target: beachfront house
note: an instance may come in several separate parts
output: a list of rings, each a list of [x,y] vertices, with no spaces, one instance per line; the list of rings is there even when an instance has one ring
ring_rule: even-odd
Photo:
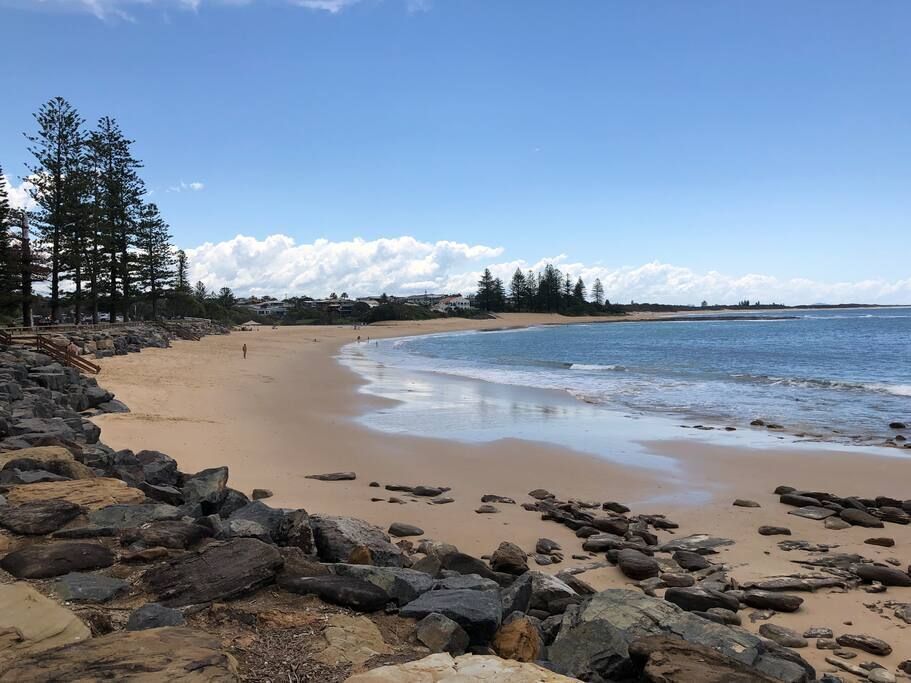
[[[462,312],[466,312],[472,308],[470,299],[459,294],[444,297],[437,302],[432,308],[437,311],[445,313]]]

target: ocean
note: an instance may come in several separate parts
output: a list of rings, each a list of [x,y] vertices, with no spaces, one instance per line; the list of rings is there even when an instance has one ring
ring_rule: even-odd
[[[888,425],[898,421],[911,424],[911,308],[799,310],[749,314],[749,319],[700,319],[699,315],[666,321],[577,324],[502,331],[444,334],[388,340],[346,347],[341,358],[368,378],[367,392],[399,400],[404,405],[364,418],[371,427],[400,432],[433,433],[470,440],[518,437],[564,442],[539,424],[542,403],[582,431],[618,419],[658,418],[655,434],[664,437],[672,426],[748,429],[753,419],[780,425],[789,438],[857,445],[881,444],[898,433]],[[515,387],[549,391],[549,399],[514,392]]]

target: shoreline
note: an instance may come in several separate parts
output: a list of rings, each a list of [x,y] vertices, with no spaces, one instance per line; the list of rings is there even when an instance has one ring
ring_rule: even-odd
[[[269,505],[361,518],[384,528],[393,522],[413,523],[425,531],[424,536],[451,543],[475,557],[489,554],[504,540],[531,551],[540,537],[553,539],[565,549],[563,563],[533,568],[552,573],[574,567],[591,567],[604,557],[574,560],[582,544],[572,531],[521,508],[532,489],[545,488],[564,500],[615,500],[630,506],[638,514],[665,514],[680,524],[680,535],[706,532],[735,540],[716,557],[728,565],[737,581],[794,573],[796,554],[779,550],[777,537],[759,536],[758,525],[787,525],[795,538],[840,545],[839,552],[856,552],[876,560],[896,556],[909,563],[903,549],[911,547],[911,527],[890,526],[885,532],[896,539],[896,548],[875,548],[863,542],[874,530],[855,527],[837,532],[790,514],[771,492],[779,484],[848,495],[905,497],[910,460],[813,448],[744,449],[686,439],[650,441],[645,433],[639,444],[654,454],[674,459],[678,467],[671,473],[618,463],[544,443],[514,439],[477,443],[377,432],[356,422],[364,412],[389,407],[389,401],[359,391],[364,379],[334,359],[341,347],[358,336],[351,328],[300,327],[235,334],[104,360],[100,381],[136,412],[97,417],[104,442],[115,448],[154,449],[170,454],[186,472],[227,464],[233,486],[249,494],[253,487],[273,490]],[[800,613],[776,616],[774,621],[799,630],[812,625],[836,626],[848,615],[859,629],[899,645],[903,627],[865,608],[871,596],[862,591],[809,597]],[[387,484],[446,486],[454,502],[440,506],[382,488]],[[365,328],[372,338],[451,331],[456,326],[417,324]],[[631,585],[616,568],[601,566],[580,574],[597,590]],[[498,514],[475,514],[485,493],[511,497],[517,504],[497,504]],[[306,479],[307,475],[354,470],[355,481],[325,482]],[[825,668],[824,651],[801,650],[812,663]],[[735,497],[755,500],[762,506],[754,509],[731,507]],[[685,493],[706,490],[709,499],[687,500]],[[893,664],[911,656],[897,646]],[[251,350],[245,362],[238,351],[244,341]],[[744,626],[755,632],[761,624],[744,619]],[[385,502],[400,497],[402,504]]]

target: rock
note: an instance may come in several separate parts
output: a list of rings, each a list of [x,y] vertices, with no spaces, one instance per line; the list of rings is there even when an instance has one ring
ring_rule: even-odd
[[[907,427],[906,423],[895,421],[897,422],[891,422],[889,425],[890,429],[901,430],[906,429]]]
[[[315,660],[334,667],[349,665],[358,668],[375,657],[392,654],[392,650],[385,642],[377,626],[368,617],[334,614],[328,618],[328,625],[320,635],[326,646],[314,656]]]
[[[829,517],[825,519],[824,524],[825,528],[832,530],[841,530],[849,528],[852,526],[850,523],[845,521],[838,517]]]
[[[430,655],[422,659],[401,664],[384,666],[348,678],[345,683],[414,683],[425,682],[454,683],[464,681],[484,681],[484,683],[569,683],[573,680],[531,663],[525,663],[502,659],[492,655],[463,655],[454,659],[447,652]]]
[[[491,557],[490,562],[491,568],[495,571],[509,574],[518,575],[522,574],[528,571],[527,556],[525,552],[515,544],[508,542],[502,542],[494,552]]]
[[[228,518],[229,524],[238,521],[244,521],[256,523],[266,532],[267,539],[277,543],[285,541],[286,531],[286,516],[282,510],[273,508],[260,501],[253,501],[232,512]],[[240,535],[250,535],[254,536],[257,534],[236,534]]]
[[[834,577],[801,579],[801,578],[784,577],[780,578],[765,579],[753,582],[743,582],[742,587],[748,589],[756,589],[766,591],[788,591],[811,592],[823,587],[833,587],[844,588],[845,584],[844,580]]]
[[[858,649],[874,655],[883,656],[887,656],[892,653],[892,648],[889,644],[882,640],[868,635],[858,634],[844,634],[836,637],[836,642],[843,647]]]
[[[804,648],[808,646],[807,640],[796,632],[792,630],[782,626],[770,623],[763,623],[759,629],[759,634],[785,647],[794,648]]]
[[[402,567],[402,554],[400,549],[391,543],[389,538],[382,530],[359,519],[346,517],[315,515],[310,518],[315,543],[320,559],[326,562],[349,562],[352,554],[359,547],[368,548],[374,565]]]
[[[831,629],[826,627],[811,627],[804,631],[803,636],[805,638],[819,639],[824,638],[830,639],[833,637],[833,633]]]
[[[148,523],[138,528],[126,529],[121,532],[121,541],[125,544],[137,543],[147,547],[162,547],[172,549],[187,549],[197,544],[204,538],[211,536],[212,532],[207,528],[194,522],[184,521],[162,521]]]
[[[864,511],[853,508],[847,508],[838,513],[840,518],[855,526],[871,528],[880,528],[884,527],[884,523],[879,519]]]
[[[7,554],[0,562],[0,567],[17,578],[30,579],[50,578],[76,571],[97,569],[107,567],[114,563],[116,557],[110,550],[99,544],[84,542],[57,542],[43,545],[30,545]]]
[[[457,656],[464,653],[469,645],[469,638],[467,634],[458,623],[439,613],[432,613],[423,618],[417,625],[416,632],[416,637],[434,653],[445,652]]]
[[[57,530],[81,514],[82,510],[80,506],[65,500],[32,501],[19,505],[7,505],[0,507],[0,526],[19,534],[36,535],[44,535]]]
[[[323,481],[348,481],[356,479],[356,474],[353,472],[337,472],[333,473],[309,475],[305,478]]]
[[[15,486],[7,492],[6,497],[9,505],[19,505],[34,501],[63,500],[91,510],[95,510],[112,504],[136,504],[144,502],[145,494],[138,489],[130,487],[120,479],[100,478],[40,483]]]
[[[217,507],[217,511],[220,517],[227,519],[235,512],[248,505],[251,501],[245,494],[227,486],[224,491],[224,496],[221,502]],[[199,512],[187,513],[190,516],[195,516],[206,515],[214,513],[214,504],[187,501],[189,502],[183,507],[190,509],[196,508]]]
[[[816,642],[816,648],[820,650],[838,650],[840,646],[837,643],[834,639],[828,638],[819,638]]]
[[[824,520],[833,516],[837,513],[833,510],[815,505],[809,505],[796,508],[787,513],[793,515],[800,517],[817,521]]]
[[[550,539],[545,538],[541,538],[537,541],[535,549],[537,553],[546,554],[550,554],[562,550],[561,546],[556,542]]]
[[[284,580],[282,586],[285,590],[304,595],[315,595],[323,601],[364,612],[372,612],[383,608],[390,600],[390,596],[382,589],[370,582],[350,576],[330,576],[308,577]]]
[[[727,609],[715,607],[707,610],[705,613],[711,617],[715,617],[715,620],[722,624],[740,626],[742,622],[741,618],[737,613]]]
[[[403,617],[421,619],[432,613],[439,613],[455,621],[467,632],[472,643],[483,644],[488,643],[500,626],[502,616],[500,596],[491,591],[453,590],[435,590],[426,593],[400,609],[399,615]]]
[[[449,490],[448,488],[419,485],[420,486],[413,487],[410,492],[415,496],[428,497],[435,497]]]
[[[892,567],[886,567],[870,564],[863,564],[854,566],[854,573],[865,582],[873,582],[875,581],[887,586],[897,586],[906,587],[911,586],[911,575],[899,569]]]
[[[149,522],[168,520],[177,520],[181,518],[180,510],[172,505],[160,504],[139,504],[135,505],[115,504],[91,511],[88,516],[90,523],[99,527],[128,528],[138,527]]]
[[[79,618],[69,610],[41,594],[24,582],[0,585],[0,668],[3,672],[7,666],[31,655],[85,640],[91,637],[91,632]]]
[[[593,595],[597,592],[590,584],[568,571],[563,571],[556,574],[555,578],[561,581],[576,593],[581,596]]]
[[[254,488],[251,493],[251,497],[253,501],[270,498],[274,495],[272,491],[268,489],[258,488]]]
[[[142,467],[145,482],[155,485],[176,486],[179,481],[179,474],[176,461],[166,454],[151,450],[141,450],[135,454],[135,458]]]
[[[478,514],[493,514],[498,513],[501,511],[493,505],[485,504],[478,507],[475,511]]]
[[[686,611],[693,611],[706,612],[713,608],[719,608],[734,612],[739,611],[739,601],[734,597],[722,592],[701,587],[679,588],[667,588],[664,596],[665,600],[672,603]]]
[[[61,577],[53,586],[54,590],[61,599],[68,602],[102,603],[111,600],[119,594],[129,591],[129,584],[123,580],[99,574],[85,573],[70,573]]]
[[[538,500],[544,500],[551,499],[555,498],[555,495],[544,489],[535,489],[528,493],[529,496]]]
[[[670,636],[683,647],[691,645],[703,646],[780,681],[804,683],[808,680],[808,665],[792,653],[782,654],[782,648],[772,648],[755,635],[714,622],[685,611],[665,600],[649,597],[638,592],[612,589],[596,594],[585,604],[565,616],[561,630],[548,652],[550,659],[569,675],[595,683],[617,680],[639,680],[641,660],[633,661],[637,649],[629,650],[633,642],[648,636]],[[652,679],[691,683],[702,678],[678,678]],[[729,679],[751,681],[757,678]]]
[[[486,494],[481,497],[481,503],[492,503],[511,504],[515,504],[515,500],[511,498],[503,496],[492,494]]]
[[[419,527],[405,523],[399,522],[395,522],[390,525],[388,532],[390,536],[400,537],[419,536],[424,535],[424,530]]]
[[[660,572],[660,567],[657,561],[653,558],[633,549],[624,549],[619,551],[617,559],[618,565],[624,575],[634,580],[641,580],[657,576]]]
[[[793,612],[798,610],[803,601],[802,598],[784,593],[780,593],[761,590],[750,590],[745,593],[741,599],[744,604],[759,609],[771,609],[780,612]]]
[[[754,501],[745,499],[734,499],[733,506],[749,508],[759,508],[760,504]]]
[[[731,545],[735,542],[730,539],[715,537],[710,536],[706,534],[696,534],[673,540],[662,545],[659,549],[663,552],[689,551],[704,555],[717,553],[716,548]]]
[[[758,529],[758,533],[763,536],[782,535],[791,535],[791,530],[785,527],[775,526],[760,526]]]
[[[696,552],[680,550],[673,554],[673,560],[682,568],[687,571],[696,571],[708,568],[711,564],[704,556]]]
[[[602,504],[602,509],[606,511],[610,511],[614,512],[618,514],[625,514],[630,512],[630,508],[620,503],[613,501],[607,501]]]
[[[878,667],[870,671],[867,675],[867,680],[871,683],[895,683],[896,679],[895,675],[884,668]]]
[[[178,610],[165,607],[157,603],[148,603],[130,613],[126,626],[126,631],[134,631],[171,626],[181,626],[185,624],[184,615]]]
[[[331,573],[340,576],[346,576],[369,582],[382,589],[390,599],[394,600],[400,606],[407,604],[434,587],[434,580],[428,575],[419,571],[405,568],[379,567],[345,564],[334,564],[328,566]]]
[[[666,683],[777,683],[779,679],[765,674],[743,663],[719,653],[711,648],[686,642],[677,638],[668,636],[651,636],[634,641],[629,648],[630,661],[636,669],[641,669],[644,675],[642,680]]]
[[[501,597],[503,608],[503,613],[508,615],[515,611],[524,612],[531,610],[537,610],[551,614],[562,613],[565,608],[566,604],[580,600],[579,595],[566,583],[557,577],[537,571],[529,571],[521,576],[510,586],[501,591]]]
[[[204,470],[186,478],[181,489],[184,499],[189,504],[199,504],[202,508],[204,514],[211,514],[218,511],[227,494],[226,488],[229,474],[228,467],[218,467]]]
[[[149,630],[118,632],[31,657],[20,659],[0,676],[2,683],[39,683],[53,680],[88,681],[144,679],[153,680],[216,682],[236,681],[237,667],[234,658],[222,651],[218,639],[198,631],[184,628],[162,628]]]
[[[283,541],[287,546],[299,548],[306,554],[315,554],[315,549],[312,530],[308,513],[303,508],[285,512],[285,532]]]
[[[273,580],[277,570],[283,564],[282,556],[275,548],[255,539],[241,538],[223,542],[211,543],[200,551],[188,554],[152,568],[145,573],[142,580],[148,590],[157,594],[161,603],[166,606],[175,607],[232,598]]]
[[[695,577],[689,574],[669,573],[660,573],[660,579],[665,586],[670,587],[690,587],[695,585]]]
[[[521,616],[502,625],[497,631],[492,641],[491,645],[497,655],[503,658],[523,662],[533,662],[542,658],[544,643],[538,628],[528,616]]]
[[[814,497],[794,492],[789,492],[780,495],[779,501],[783,504],[795,507],[821,507],[821,501]]]
[[[894,539],[886,537],[874,537],[872,538],[865,539],[864,543],[866,544],[884,547],[894,547],[895,543]]]
[[[511,575],[499,573],[494,571],[483,561],[462,553],[456,552],[446,554],[441,557],[441,568],[447,570],[456,572],[460,574],[475,574],[495,581],[502,586],[509,586],[515,578]]]

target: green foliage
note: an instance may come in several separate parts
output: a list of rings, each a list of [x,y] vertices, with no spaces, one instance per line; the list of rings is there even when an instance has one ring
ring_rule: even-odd
[[[417,306],[395,303],[388,303],[386,304],[381,304],[369,310],[363,320],[366,323],[396,320],[423,320],[435,318],[444,317],[444,315],[421,306]]]

